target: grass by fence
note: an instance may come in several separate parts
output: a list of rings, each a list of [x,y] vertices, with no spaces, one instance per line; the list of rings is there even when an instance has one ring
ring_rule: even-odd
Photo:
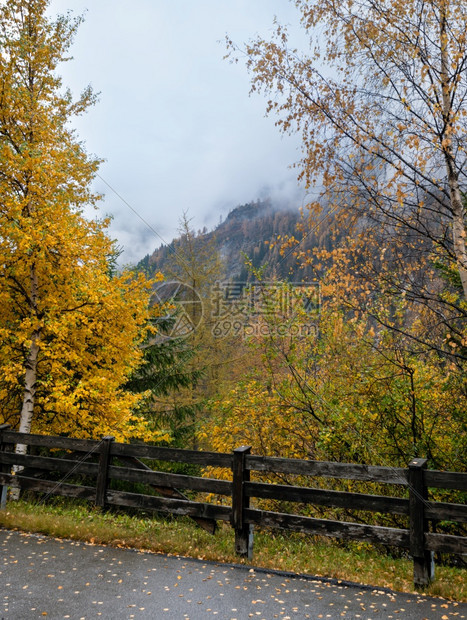
[[[430,531],[429,521],[446,520],[467,523],[467,505],[429,500],[429,488],[467,491],[467,473],[428,471],[426,459],[413,459],[406,469],[365,465],[285,459],[251,455],[249,447],[240,447],[229,454],[164,448],[142,444],[120,444],[110,436],[98,441],[17,433],[4,424],[0,429],[0,480],[3,508],[6,501],[7,486],[38,492],[45,496],[56,495],[85,499],[99,506],[123,506],[189,516],[213,534],[217,520],[229,522],[235,530],[235,548],[239,555],[252,555],[254,526],[278,528],[351,540],[362,541],[409,549],[414,563],[414,586],[421,587],[427,585],[434,575],[433,555],[435,551],[462,555],[467,553],[467,537]],[[319,518],[258,509],[253,503],[254,499],[280,500],[295,503],[360,510],[383,514],[404,515],[408,521],[408,527],[392,527]],[[304,477],[352,480],[383,485],[398,485],[406,490],[405,497],[339,491],[252,481],[251,472],[266,472]],[[232,472],[231,481],[151,470],[141,459],[228,469]],[[143,483],[157,492],[158,496],[112,489],[111,480]],[[225,504],[196,501],[185,496],[180,489],[230,498]],[[29,446],[30,454],[16,454],[14,449],[17,444]],[[84,476],[85,483],[69,482],[77,476]],[[23,468],[12,473],[12,467]]]

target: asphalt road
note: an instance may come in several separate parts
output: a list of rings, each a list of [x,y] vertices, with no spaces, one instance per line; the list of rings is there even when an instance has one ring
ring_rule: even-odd
[[[274,619],[343,619],[455,620],[467,619],[467,604],[356,586],[343,585],[336,582],[305,578],[243,567],[218,564],[190,559],[54,539],[0,529],[0,547],[3,555],[0,570],[0,619],[5,620],[26,620],[40,618],[77,620],[95,618],[114,620],[131,619],[204,620],[211,617],[219,620]]]

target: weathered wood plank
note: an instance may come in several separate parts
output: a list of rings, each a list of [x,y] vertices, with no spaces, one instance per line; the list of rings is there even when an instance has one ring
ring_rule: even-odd
[[[463,504],[452,504],[444,502],[430,502],[425,503],[425,517],[429,519],[446,520],[467,523],[467,505]]]
[[[123,455],[157,460],[183,462],[196,463],[204,465],[211,465],[230,468],[232,460],[232,455],[228,454],[187,450],[164,448],[142,444],[123,444],[115,443],[112,449],[112,456],[118,456]],[[20,442],[27,445],[69,450],[74,450],[81,452],[97,453],[103,440],[87,440],[54,436],[27,434],[20,433],[13,431],[4,431],[4,442],[14,444]]]
[[[233,458],[231,454],[177,449],[165,448],[143,444],[129,444],[115,443],[112,447],[112,455],[117,457],[126,456],[156,460],[196,464],[203,466],[213,466],[227,468],[231,468]]]
[[[250,471],[245,468],[246,457],[251,451],[251,446],[242,446],[234,450],[233,461],[233,465],[232,500],[232,519],[231,523],[235,531],[235,548],[237,555],[244,557],[251,557],[252,551],[252,537],[250,533],[251,526],[244,521],[244,516],[245,510],[249,508],[250,503],[249,498],[245,492],[245,485],[250,481]]]
[[[4,474],[0,473],[0,483],[8,485],[12,487],[18,487],[23,489],[30,490],[51,495],[59,495],[63,496],[83,499],[93,501],[95,497],[95,488],[91,487],[76,485],[60,482],[49,481],[26,477],[20,475]]]
[[[124,480],[132,482],[138,482],[151,485],[169,487],[195,490],[201,492],[230,496],[232,483],[228,481],[206,478],[195,477],[186,475],[161,472],[150,470],[126,468],[125,467],[111,466],[109,469],[109,477],[112,479]]]
[[[427,487],[449,489],[453,489],[463,491],[467,491],[467,473],[433,470],[426,470],[424,473],[424,482]]]
[[[246,467],[251,470],[303,475],[367,481],[394,484],[407,485],[407,470],[403,468],[397,468],[341,463],[313,461],[249,455],[246,459]]]
[[[231,454],[166,448],[144,444],[131,444],[113,443],[111,456],[129,456],[157,460],[181,462],[196,464],[207,466],[211,465],[220,467],[231,468],[233,458]],[[8,443],[22,443],[28,445],[96,453],[102,442],[98,440],[89,440],[22,433],[11,431],[4,431],[4,441]]]
[[[413,458],[409,465],[409,494],[410,516],[410,549],[412,556],[418,557],[422,557],[424,553],[424,533],[427,529],[427,525],[425,515],[425,504],[427,501],[427,492],[424,483],[424,469],[426,469],[427,463],[427,459]]]
[[[44,471],[57,471],[67,473],[83,474],[93,476],[97,476],[98,470],[98,463],[93,463],[62,459],[51,457],[24,455],[13,453],[0,453],[0,463],[6,463],[11,465],[16,464],[31,468],[35,468]]]
[[[111,447],[114,441],[114,436],[108,436],[103,438],[100,450],[97,479],[96,484],[96,495],[95,502],[97,506],[105,507],[106,495],[109,478],[108,473],[109,467],[112,460],[111,451]]]
[[[467,537],[456,536],[447,534],[429,533],[425,533],[425,544],[426,548],[432,551],[437,552],[450,553],[462,555],[463,554],[467,554]]]
[[[21,471],[21,475],[27,477],[40,479],[38,478],[46,479],[47,477],[47,473],[45,470],[37,469],[26,468],[22,470]]]
[[[263,483],[251,482],[245,484],[245,493],[250,497],[273,499],[309,503],[333,507],[373,511],[405,515],[409,515],[409,499],[356,493],[317,489],[305,487],[296,487]]]
[[[208,519],[230,521],[231,515],[231,509],[230,507],[184,500],[151,496],[111,490],[107,491],[107,504],[139,508],[146,510],[153,510],[163,512],[167,512],[178,515]]]
[[[402,547],[409,547],[409,530],[377,526],[373,526],[306,517],[253,509],[246,509],[245,514],[245,520],[250,523],[271,527],[294,530],[310,534],[316,534],[344,539],[357,540]]]
[[[28,445],[70,450],[75,450],[81,452],[95,452],[99,447],[102,441],[96,440],[88,440],[55,436],[39,435],[24,433],[20,433],[13,431],[5,431],[5,441],[16,444],[20,443]]]
[[[410,545],[410,551],[413,561],[414,586],[417,588],[423,588],[429,584],[433,578],[434,574],[434,566],[433,553],[425,548],[425,533],[428,529],[428,524],[425,512],[427,501],[427,488],[424,482],[424,472],[427,467],[427,459],[419,458],[413,458],[408,465],[409,499],[410,514],[409,521]]]

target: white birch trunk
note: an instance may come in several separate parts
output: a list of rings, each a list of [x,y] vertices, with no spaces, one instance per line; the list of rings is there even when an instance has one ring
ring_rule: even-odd
[[[448,175],[448,180],[450,189],[451,205],[453,216],[452,230],[454,251],[457,259],[459,273],[463,289],[465,299],[467,300],[467,257],[466,238],[465,211],[457,178],[451,180]]]
[[[24,389],[22,407],[20,415],[20,422],[18,430],[23,433],[30,433],[34,411],[37,376],[37,366],[39,350],[40,329],[36,329],[32,334],[31,343],[27,357],[25,361],[25,370]],[[31,310],[35,315],[37,308],[38,286],[37,273],[33,264],[30,273],[30,291],[31,297],[30,302]],[[17,444],[15,450],[15,454],[26,454],[27,448],[27,444]],[[13,500],[19,500],[20,489],[15,488],[10,491],[10,498]],[[14,474],[19,472],[24,468],[16,464],[13,468]]]
[[[452,122],[454,114],[451,101],[452,87],[449,82],[448,71],[450,61],[447,46],[447,26],[445,14],[442,12],[440,16],[441,84],[443,108],[443,120],[445,128],[442,147],[444,155],[449,188],[451,209],[453,219],[452,226],[453,247],[465,299],[467,300],[467,257],[465,211],[459,184],[455,158],[452,146],[453,131]]]

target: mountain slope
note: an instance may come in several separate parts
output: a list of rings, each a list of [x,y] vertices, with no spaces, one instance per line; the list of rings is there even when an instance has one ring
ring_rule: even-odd
[[[309,280],[312,274],[309,267],[302,268],[298,265],[293,248],[281,255],[278,237],[297,235],[297,225],[301,219],[299,210],[285,209],[273,204],[270,200],[248,203],[237,207],[230,212],[225,220],[211,232],[200,232],[195,235],[195,244],[200,250],[208,245],[218,251],[225,269],[224,278],[238,282],[246,282],[251,280],[252,276],[245,264],[247,257],[256,269],[264,266],[264,278],[274,277],[296,281]],[[173,240],[171,244],[161,246],[150,255],[146,256],[137,266],[138,270],[143,270],[150,274],[160,271],[164,273],[177,249],[183,241],[181,237]],[[317,246],[329,246],[329,236],[326,231],[319,235],[315,232],[305,233],[299,247],[302,252]]]

